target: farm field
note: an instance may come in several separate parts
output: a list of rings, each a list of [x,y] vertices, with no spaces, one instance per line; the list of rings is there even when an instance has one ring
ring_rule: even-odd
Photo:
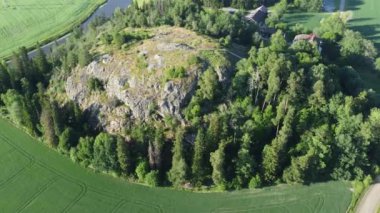
[[[345,212],[351,202],[351,194],[348,183],[340,182],[332,182],[305,186],[295,185],[289,186],[285,185],[256,190],[248,190],[220,193],[194,193],[163,188],[152,188],[140,185],[128,183],[121,179],[101,174],[96,174],[90,170],[73,163],[67,158],[61,155],[39,143],[3,119],[0,119],[0,212],[119,212],[293,212],[300,212],[304,213],[313,212]]]
[[[29,48],[33,46],[38,42],[42,43],[63,34],[68,31],[74,26],[79,24],[87,18],[104,0],[0,0],[0,58],[9,56],[21,46],[25,46]]]

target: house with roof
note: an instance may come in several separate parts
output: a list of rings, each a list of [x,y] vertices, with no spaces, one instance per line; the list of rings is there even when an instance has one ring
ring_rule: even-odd
[[[248,11],[244,17],[247,21],[251,22],[259,26],[259,32],[263,39],[268,39],[270,38],[272,34],[276,32],[276,29],[268,27],[265,23],[265,21],[269,14],[269,10],[265,6],[261,6],[253,10]],[[221,10],[232,15],[236,13],[240,10],[239,9],[228,7],[224,8],[221,9]]]
[[[224,7],[226,8],[221,8],[221,10],[230,14],[234,14],[238,12],[239,10],[235,8],[229,7]]]
[[[268,11],[267,7],[263,6],[260,6],[260,7],[254,10],[249,11],[249,13],[244,17],[249,21],[251,21],[259,25],[264,24],[266,19],[268,16]]]
[[[300,41],[304,40],[302,41],[307,41],[311,43],[317,43],[319,39],[317,35],[313,33],[309,34],[302,34],[296,35],[293,41],[293,43],[296,42]]]
[[[260,6],[260,7],[254,10],[250,10],[245,16],[245,19],[249,21],[253,22],[257,24],[264,24],[266,19],[268,16],[268,9],[264,6]],[[235,8],[229,7],[221,8],[221,10],[225,12],[230,14],[234,14],[238,12],[240,10]]]
[[[294,39],[293,40],[293,44],[300,41],[308,41],[309,43],[317,45],[319,52],[323,51],[321,46],[322,42],[321,40],[316,34],[312,33],[310,34],[302,34],[296,35]]]

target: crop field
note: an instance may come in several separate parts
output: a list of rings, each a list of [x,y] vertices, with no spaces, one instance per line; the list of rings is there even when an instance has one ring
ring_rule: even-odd
[[[194,193],[163,188],[153,188],[129,183],[124,180],[101,174],[97,174],[88,169],[83,168],[36,141],[4,120],[0,119],[0,212],[113,212],[226,212],[289,212],[293,213],[330,212],[334,213],[345,212],[351,200],[351,194],[348,183],[340,182],[332,182],[307,186],[294,185],[289,187],[285,185],[255,190],[246,190],[234,192],[216,193]]]
[[[42,43],[63,34],[68,31],[74,26],[79,24],[87,18],[104,0],[0,0],[0,58],[8,56],[22,46],[30,47],[34,46],[38,42]]]

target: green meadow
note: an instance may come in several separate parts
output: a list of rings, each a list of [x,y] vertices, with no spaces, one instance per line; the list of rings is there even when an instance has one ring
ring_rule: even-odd
[[[21,46],[25,46],[29,48],[37,44],[37,42],[42,43],[53,39],[71,30],[74,26],[78,25],[88,17],[104,0],[0,0],[0,58],[9,56]]]
[[[380,7],[380,1],[376,0],[346,0],[346,10],[352,11],[353,15],[352,19],[349,23],[351,28],[355,30],[359,31],[370,40],[374,41],[378,49],[380,48],[380,11],[379,13]]]
[[[299,212],[306,213],[313,212],[334,213],[345,212],[351,200],[350,184],[342,182],[329,182],[307,186],[295,185],[283,185],[254,190],[245,190],[232,192],[208,193],[199,193],[173,190],[168,188],[152,188],[141,185],[129,183],[123,179],[95,173],[88,169],[83,168],[33,139],[4,120],[0,119],[0,212],[120,212],[214,212],[289,212],[294,213]]]
[[[352,17],[349,22],[349,26],[354,30],[359,31],[366,37],[374,42],[379,49],[380,45],[380,15],[379,11],[380,7],[380,1],[376,0],[346,0],[345,11],[352,11]],[[322,19],[331,14],[326,12],[320,13],[314,13],[300,12],[294,11],[289,13],[285,14],[284,21],[291,25],[294,25],[298,23],[303,25],[307,28],[311,30],[319,25],[319,24]],[[339,8],[340,0],[335,0],[335,5],[336,9]]]
[[[307,29],[311,31],[320,24],[320,21],[325,17],[331,14],[329,13],[315,13],[303,12],[293,11],[284,15],[283,20],[291,26],[293,26],[297,24],[301,24]]]

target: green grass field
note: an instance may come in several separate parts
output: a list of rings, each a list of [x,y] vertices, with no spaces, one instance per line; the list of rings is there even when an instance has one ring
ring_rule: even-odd
[[[326,212],[336,213],[345,212],[351,200],[351,194],[348,183],[334,182],[304,186],[299,185],[270,187],[258,190],[246,190],[234,192],[216,193],[196,193],[174,190],[166,188],[152,188],[135,184],[131,184],[119,178],[114,178],[108,175],[97,174],[88,169],[83,168],[36,141],[4,120],[0,119],[0,212],[120,212],[219,212],[287,212],[291,213]]]
[[[79,24],[87,18],[104,0],[0,0],[0,58],[8,56],[22,46],[30,47],[34,46],[38,42],[42,43],[63,34],[72,29],[72,27]]]
[[[285,14],[283,18],[283,20],[291,26],[293,26],[296,24],[301,24],[307,29],[311,31],[317,26],[319,25],[321,20],[325,17],[331,14],[329,13],[317,13],[301,12],[293,11],[293,12]]]
[[[372,40],[379,51],[380,51],[380,12],[377,11],[380,9],[380,0],[346,0],[345,11],[352,11],[353,16],[349,23],[349,27],[355,31],[359,31],[368,39]],[[311,30],[318,26],[321,20],[325,17],[329,15],[329,13],[317,13],[293,12],[285,15],[283,20],[290,25],[294,25],[297,23],[304,25],[307,29]],[[375,90],[378,93],[380,93],[380,80],[379,76],[375,73],[371,72],[367,70],[360,70],[360,74],[365,83],[366,88]],[[340,0],[335,0],[335,7],[339,9]]]
[[[379,11],[380,7],[380,0],[346,0],[345,11],[352,11],[353,16],[349,23],[350,28],[354,30],[359,31],[367,38],[373,41],[376,45],[379,50],[380,48],[380,15]],[[293,11],[295,12],[286,13],[283,20],[289,24],[294,25],[297,23],[303,24],[307,28],[311,30],[319,25],[321,19],[329,15],[329,13],[310,13]],[[336,8],[339,8],[340,0],[335,0]]]
[[[375,42],[378,49],[380,49],[380,11],[379,13],[380,5],[380,0],[346,0],[346,10],[353,11],[353,19],[349,23],[351,28],[355,30],[359,31],[369,39]]]
[[[320,21],[324,18],[331,14],[332,13],[327,12],[315,13],[307,12],[293,11],[289,11],[291,12],[285,14],[283,18],[283,20],[287,23],[292,26],[296,24],[301,24],[309,30],[311,31],[320,24]],[[335,10],[339,9],[340,0],[328,0],[332,2],[328,3],[331,5],[335,6]]]

